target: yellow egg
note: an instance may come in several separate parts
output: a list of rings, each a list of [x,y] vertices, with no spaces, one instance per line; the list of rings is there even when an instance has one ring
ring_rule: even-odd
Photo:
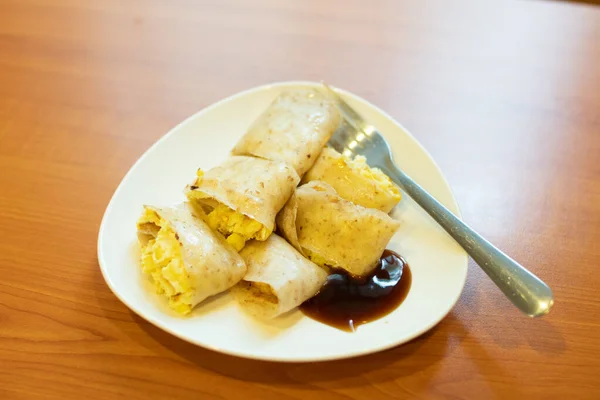
[[[383,191],[391,193],[394,198],[398,201],[401,199],[401,195],[396,185],[394,185],[390,178],[378,168],[370,168],[367,163],[365,157],[357,155],[353,160],[345,157],[347,163],[351,165],[363,175],[367,179],[375,181],[380,186]]]
[[[245,237],[237,233],[233,233],[225,239],[230,244],[239,252],[245,245]]]
[[[400,189],[379,169],[369,167],[364,156],[357,156],[353,158],[341,154],[331,148],[325,148],[314,165],[303,178],[304,183],[312,181],[324,181],[333,187],[340,197],[367,208],[374,208],[389,213],[401,199]]]
[[[227,241],[238,251],[242,249],[247,241],[252,239],[263,240],[267,239],[271,232],[259,222],[245,215],[235,211],[223,204],[219,203],[206,217],[206,223],[214,230],[219,232],[225,236]]]
[[[188,274],[185,268],[181,250],[181,245],[173,228],[153,210],[147,208],[137,224],[152,224],[159,228],[155,238],[148,241],[142,248],[141,262],[143,271],[151,276],[156,292],[167,297],[170,307],[180,314],[188,314],[192,308],[192,295],[193,291]]]

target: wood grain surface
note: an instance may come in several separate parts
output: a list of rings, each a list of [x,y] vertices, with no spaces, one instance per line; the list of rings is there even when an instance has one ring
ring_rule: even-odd
[[[0,399],[309,399],[599,399],[600,389],[600,8],[588,5],[533,1],[461,1],[257,0],[163,0],[0,0]],[[324,80],[371,100],[406,126],[428,149],[444,171],[457,196],[466,222],[548,282],[555,291],[556,305],[549,316],[535,321],[519,314],[476,266],[471,263],[467,286],[456,307],[436,328],[408,344],[385,352],[351,360],[316,364],[278,364],[233,358],[190,345],[150,325],[129,311],[106,287],[97,264],[96,243],[100,220],[112,193],[130,166],[151,144],[184,118],[227,95],[264,83],[295,79]]]

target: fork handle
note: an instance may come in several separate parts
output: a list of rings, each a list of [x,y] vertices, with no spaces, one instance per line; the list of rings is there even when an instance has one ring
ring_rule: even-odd
[[[550,310],[554,301],[552,290],[540,279],[486,240],[453,214],[419,185],[401,170],[390,160],[382,169],[395,182],[417,203],[454,238],[483,270],[514,305],[523,312],[531,317],[537,317],[547,314]]]

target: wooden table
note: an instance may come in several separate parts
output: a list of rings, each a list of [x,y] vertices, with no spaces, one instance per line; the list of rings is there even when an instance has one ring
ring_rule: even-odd
[[[599,399],[600,387],[600,7],[553,2],[527,1],[328,1],[242,1],[0,0],[0,365],[0,399],[177,399],[318,399],[448,398],[453,399]],[[471,264],[467,285],[458,305],[437,327],[409,344],[378,354],[350,360],[317,364],[279,364],[238,359],[192,346],[157,329],[132,313],[111,293],[101,277],[96,258],[97,231],[104,209],[121,178],[145,149],[185,117],[234,92],[268,82],[294,79],[324,80],[361,95],[389,112],[422,142],[446,173],[468,223],[548,282],[555,291],[557,302],[549,317],[533,320],[519,314],[476,266]]]

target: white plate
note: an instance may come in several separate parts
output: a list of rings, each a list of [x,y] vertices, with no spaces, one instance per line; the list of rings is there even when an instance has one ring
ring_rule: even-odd
[[[269,323],[259,322],[244,314],[228,293],[216,296],[197,307],[189,318],[180,318],[169,311],[161,299],[153,293],[146,278],[140,273],[135,223],[141,213],[143,204],[166,205],[182,201],[184,197],[182,190],[194,177],[197,167],[208,169],[220,163],[249,125],[282,90],[303,86],[318,86],[310,82],[286,82],[250,89],[221,101],[199,112],[178,125],[151,147],[136,163],[121,182],[107,208],[99,231],[98,248],[99,264],[107,284],[119,299],[137,314],[158,327],[184,340],[216,351],[249,358],[282,361],[313,361],[337,359],[361,355],[389,348],[407,342],[430,329],[447,315],[461,294],[467,275],[467,255],[406,195],[392,214],[403,223],[387,247],[403,255],[409,263],[413,277],[412,286],[406,299],[395,311],[376,321],[360,326],[355,333],[344,332],[306,317],[298,310]],[[396,160],[402,168],[453,212],[459,216],[459,209],[448,184],[431,157],[406,130],[381,110],[364,100],[347,92],[339,91],[349,104],[381,131],[392,146]]]

